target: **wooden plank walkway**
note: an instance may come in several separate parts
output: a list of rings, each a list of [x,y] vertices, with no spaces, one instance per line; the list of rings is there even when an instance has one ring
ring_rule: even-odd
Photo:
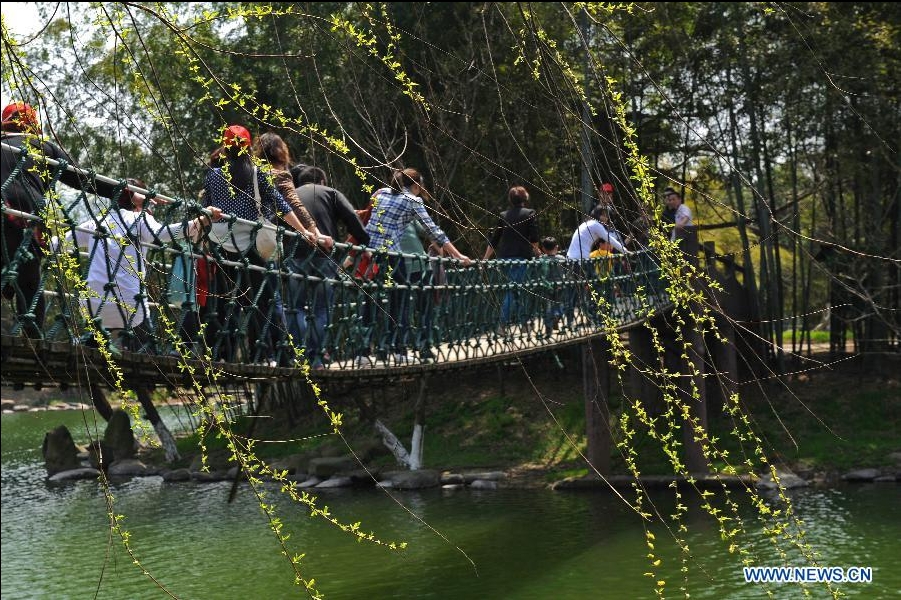
[[[108,385],[116,378],[113,369],[118,369],[129,385],[161,385],[191,387],[194,380],[212,385],[217,382],[290,380],[303,378],[302,370],[289,367],[275,367],[264,364],[248,364],[183,360],[178,357],[124,351],[109,365],[101,352],[97,349],[65,342],[36,340],[3,334],[0,338],[0,381],[7,384],[41,387],[85,385],[89,381],[103,381]],[[602,334],[600,329],[590,326],[588,319],[576,311],[575,322],[581,324],[577,328],[556,330],[549,336],[543,334],[544,325],[539,319],[509,328],[504,332],[490,332],[474,337],[443,343],[433,349],[437,360],[407,364],[379,361],[371,368],[355,368],[351,357],[333,361],[322,370],[310,372],[311,379],[380,379],[442,371],[469,369],[475,366],[504,362],[581,343]],[[616,312],[627,316],[616,330],[624,331],[641,324],[644,320],[636,316],[631,297],[617,298]],[[655,303],[658,313],[670,307],[668,299],[657,297]]]

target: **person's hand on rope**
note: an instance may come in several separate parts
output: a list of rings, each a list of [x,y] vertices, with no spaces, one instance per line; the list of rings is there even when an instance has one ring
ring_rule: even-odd
[[[223,212],[221,208],[213,206],[211,206],[206,209],[210,214],[209,217],[211,220],[211,222],[219,222],[222,218]]]
[[[459,251],[452,242],[448,241],[440,248],[444,256],[449,256],[461,262],[462,266],[467,267],[473,264],[473,260]]]
[[[316,241],[319,247],[320,247],[327,252],[330,253],[334,247],[335,242],[333,238],[327,235],[320,234],[316,237]]]
[[[203,230],[213,223],[221,220],[223,213],[222,208],[211,206],[203,208],[201,213],[193,222],[189,224],[189,228],[186,233],[186,237],[195,243],[201,240],[203,236]]]

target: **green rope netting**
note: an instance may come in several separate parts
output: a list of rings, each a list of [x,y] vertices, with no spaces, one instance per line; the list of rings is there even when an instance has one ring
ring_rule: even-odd
[[[647,319],[669,303],[657,258],[647,250],[581,261],[547,256],[530,260],[490,260],[463,267],[458,261],[436,256],[381,251],[338,243],[330,254],[311,247],[304,239],[278,226],[278,252],[266,262],[252,248],[261,224],[226,216],[227,233],[212,240],[208,228],[189,238],[191,220],[204,209],[194,202],[167,198],[153,210],[122,221],[114,201],[82,190],[73,199],[51,192],[36,215],[3,207],[3,234],[21,232],[22,241],[13,253],[4,256],[3,284],[18,300],[9,333],[54,341],[92,344],[95,329],[117,350],[161,355],[175,354],[179,339],[193,355],[231,363],[294,366],[299,347],[311,364],[334,372],[363,366],[388,368],[416,363],[440,365],[471,361],[500,360],[509,353],[555,347],[598,334],[613,320],[624,328]],[[19,283],[19,273],[28,261],[42,261],[40,285],[29,291]],[[75,260],[80,286],[74,286],[53,267],[61,252]],[[251,243],[237,253],[224,251],[223,239],[237,239],[240,227],[252,228]],[[62,162],[52,166],[54,183],[67,166]],[[123,179],[114,187],[113,198],[127,187]],[[46,302],[45,315],[35,310],[39,302]],[[22,173],[16,168],[3,186]],[[178,335],[163,330],[174,325]]]

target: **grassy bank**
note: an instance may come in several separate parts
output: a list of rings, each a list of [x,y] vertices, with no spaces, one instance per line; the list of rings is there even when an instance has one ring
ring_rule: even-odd
[[[521,365],[472,374],[442,374],[429,380],[423,459],[426,467],[444,469],[491,468],[512,469],[548,480],[589,473],[581,454],[585,452],[585,413],[578,354],[561,355],[563,370],[548,357],[531,359]],[[887,454],[901,450],[901,384],[896,373],[874,373],[849,361],[833,368],[810,371],[800,376],[755,381],[742,386],[740,397],[770,460],[806,471],[838,472],[854,468],[888,465]],[[264,443],[257,446],[258,455],[271,456],[306,452],[333,455],[348,452],[342,440],[329,433],[326,419],[314,412],[293,427],[288,427],[284,418],[277,416],[257,422],[255,436],[270,440],[306,440],[287,443]],[[354,390],[409,449],[417,382],[410,380],[386,390]],[[344,413],[344,437],[355,451],[378,443],[372,426],[360,420],[358,407],[350,395],[331,391],[324,395],[333,409]],[[640,429],[633,442],[643,475],[671,473],[658,443]],[[708,427],[732,457],[734,466],[742,462],[741,446],[730,432],[735,426],[732,420],[712,407]],[[614,381],[609,402],[615,432],[622,409],[620,386]],[[626,474],[624,459],[614,447],[612,463],[614,472]],[[196,453],[196,440],[186,439],[179,441],[185,453]],[[388,468],[394,460],[384,455],[373,462]]]

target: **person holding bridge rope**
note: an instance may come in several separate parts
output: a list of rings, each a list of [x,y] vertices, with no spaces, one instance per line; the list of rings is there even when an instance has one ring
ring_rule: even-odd
[[[92,294],[82,300],[90,319],[97,323],[102,336],[110,342],[109,331],[123,330],[126,350],[153,350],[153,325],[147,293],[147,254],[150,246],[181,239],[198,240],[202,234],[203,229],[221,218],[221,210],[215,207],[194,219],[177,224],[160,224],[152,214],[144,190],[147,186],[142,180],[129,178],[118,197],[116,206],[101,216],[89,219],[67,232],[65,236],[67,251],[73,245],[90,253],[86,284]],[[90,330],[85,338],[86,345],[97,346],[96,333]],[[61,245],[58,239],[54,239],[53,247],[59,250]]]
[[[370,235],[370,245],[374,250],[372,265],[378,268],[375,282],[383,285],[389,272],[394,284],[406,286],[407,278],[404,261],[397,255],[388,255],[387,251],[396,252],[400,251],[400,241],[408,225],[417,220],[424,226],[426,234],[444,254],[461,261],[464,267],[473,264],[469,257],[461,253],[432,219],[425,208],[423,197],[428,195],[423,183],[423,177],[417,169],[407,168],[393,173],[389,186],[378,190],[372,197],[373,210],[365,231]],[[375,362],[370,355],[374,325],[377,313],[385,316],[384,336],[376,343],[379,357],[399,365],[416,362],[417,358],[397,353],[391,359],[387,356],[394,329],[398,326],[402,301],[396,289],[389,296],[387,314],[378,304],[377,298],[368,293],[360,306],[361,337],[358,341],[354,366],[360,368],[375,366]]]
[[[293,177],[290,170],[292,162],[289,147],[279,135],[270,131],[259,136],[254,143],[254,155],[262,164],[263,170],[272,178],[272,182],[291,207],[303,227],[301,234],[296,240],[284,241],[283,246],[295,245],[299,242],[311,246],[321,245],[325,252],[330,252],[334,245],[333,237],[321,233],[314,218],[297,196]],[[287,336],[282,332],[291,332],[291,324],[287,313],[291,311],[289,289],[282,290],[278,275],[273,273],[268,275],[268,285],[273,288],[275,297],[275,313],[280,327],[271,327],[270,332],[271,343],[275,346],[281,341],[286,350],[280,352],[281,363],[287,365],[293,364],[294,355],[293,350],[288,349]],[[307,281],[294,279],[293,284],[303,284]],[[287,256],[286,247],[283,256]]]
[[[509,208],[498,216],[497,223],[493,230],[483,257],[487,261],[494,255],[509,262],[502,267],[506,276],[506,283],[511,284],[509,289],[505,292],[501,305],[500,321],[503,328],[519,323],[523,319],[519,288],[527,276],[527,260],[541,255],[538,245],[539,239],[539,230],[536,210],[524,207],[529,198],[529,193],[524,186],[513,186],[508,191]]]
[[[335,294],[334,282],[338,279],[338,265],[335,259],[321,247],[314,248],[298,240],[286,246],[285,266],[291,273],[315,277],[316,281],[291,277],[288,281],[287,309],[288,317],[288,328],[296,343],[303,343],[305,355],[314,370],[325,370],[325,357],[327,350],[327,335],[331,319],[331,312]],[[353,206],[343,193],[329,186],[325,170],[314,166],[305,166],[297,172],[296,181],[298,185],[295,191],[299,199],[318,225],[320,232],[334,239],[338,234],[338,225],[343,224],[349,233],[354,236],[358,244],[367,245],[370,239]]]
[[[270,221],[278,215],[312,244],[317,242],[317,234],[306,229],[267,173],[255,166],[251,154],[252,134],[242,125],[230,125],[222,131],[223,158],[218,166],[212,166],[206,175],[204,185],[205,202],[235,217],[256,223],[238,222],[231,219],[217,223],[210,232],[211,250],[218,261],[227,261],[217,271],[215,290],[210,299],[216,304],[207,311],[217,319],[217,339],[214,343],[214,356],[228,361],[261,362],[272,364],[276,358],[274,341],[277,337],[275,291],[271,281],[265,277],[270,257],[263,257],[258,246],[260,223],[264,218]],[[241,343],[247,343],[243,357],[237,356]]]
[[[2,160],[0,164],[0,179],[4,214],[0,222],[3,240],[2,253],[2,295],[15,302],[17,324],[28,337],[41,338],[46,309],[42,283],[41,259],[47,248],[42,221],[7,212],[12,210],[41,217],[52,191],[55,173],[59,170],[59,181],[72,188],[109,197],[115,195],[115,183],[101,182],[75,171],[51,166],[41,160],[42,157],[64,162],[74,167],[68,154],[57,145],[44,137],[36,109],[24,102],[15,102],[2,109]]]
[[[625,254],[631,254],[623,245],[600,221],[603,217],[604,209],[596,206],[585,221],[579,225],[573,234],[567,252],[567,257],[570,262],[571,279],[576,280],[588,280],[594,278],[593,270],[590,264],[592,249],[597,243],[608,244],[612,250]],[[576,307],[584,304],[580,299],[583,291],[575,286],[571,291],[565,308],[567,324],[571,326],[574,322]],[[595,310],[592,304],[590,314]]]

